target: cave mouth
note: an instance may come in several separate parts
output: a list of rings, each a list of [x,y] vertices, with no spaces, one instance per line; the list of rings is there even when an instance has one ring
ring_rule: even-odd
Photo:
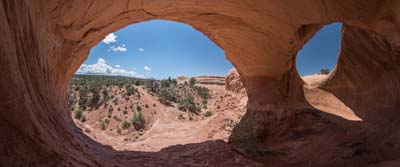
[[[233,128],[244,114],[246,110],[247,96],[239,74],[225,57],[224,51],[204,35],[190,26],[176,22],[161,20],[151,20],[144,22],[133,24],[109,34],[95,46],[91,50],[87,59],[79,68],[68,84],[68,107],[74,123],[86,135],[98,143],[111,146],[116,150],[145,151],[157,151],[170,146],[181,144],[198,143],[211,140],[222,140],[227,141]],[[229,83],[225,79],[228,74]]]

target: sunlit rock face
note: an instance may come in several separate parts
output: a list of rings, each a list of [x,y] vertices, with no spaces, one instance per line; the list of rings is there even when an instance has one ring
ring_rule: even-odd
[[[228,73],[226,77],[225,84],[225,89],[229,91],[231,91],[237,93],[245,93],[245,91],[244,84],[240,75],[236,69],[234,68],[232,68]]]
[[[135,163],[150,166],[164,165],[237,166],[256,166],[264,163],[273,166],[340,166],[393,165],[400,161],[399,119],[398,114],[400,102],[400,2],[396,0],[300,0],[208,1],[188,0],[183,1],[160,0],[146,1],[72,0],[68,1],[28,0],[24,1],[4,0],[0,4],[0,31],[2,35],[0,42],[0,68],[3,73],[0,79],[0,115],[1,139],[0,164],[6,166],[130,166]],[[86,58],[90,49],[108,34],[130,24],[152,19],[164,19],[181,22],[192,26],[205,34],[225,51],[227,57],[240,73],[248,96],[247,112],[232,134],[230,145],[219,142],[212,142],[172,147],[156,153],[117,151],[97,143],[88,138],[73,124],[66,107],[66,90],[68,81]],[[354,122],[341,119],[310,108],[304,97],[302,81],[295,68],[295,59],[298,51],[322,26],[336,21],[343,22],[342,47],[336,69],[322,89],[332,92],[357,114],[364,122]],[[238,150],[245,154],[239,154],[231,148]]]

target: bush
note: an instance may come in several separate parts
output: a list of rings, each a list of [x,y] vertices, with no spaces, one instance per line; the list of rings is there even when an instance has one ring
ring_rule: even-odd
[[[145,104],[145,107],[148,108],[149,108],[148,104]]]
[[[212,116],[212,112],[211,111],[207,111],[204,115],[205,117],[209,117]]]
[[[179,106],[178,107],[180,110],[192,112],[194,113],[198,111],[198,109],[194,101],[194,100],[193,96],[190,95],[185,98],[179,99],[178,102]]]
[[[76,119],[80,120],[84,117],[83,112],[81,109],[77,109],[79,110],[76,110],[74,114],[76,115],[74,115],[75,119]]]
[[[178,120],[184,120],[186,118],[182,115],[184,114],[180,114],[178,117]]]
[[[119,122],[121,122],[121,119],[116,116],[113,116],[113,120],[114,119]]]
[[[129,129],[131,125],[128,121],[125,120],[122,124],[122,128],[125,129]]]
[[[136,108],[139,113],[142,109],[140,105],[136,105],[138,106]]]
[[[103,121],[101,121],[101,130],[106,130],[106,123]]]

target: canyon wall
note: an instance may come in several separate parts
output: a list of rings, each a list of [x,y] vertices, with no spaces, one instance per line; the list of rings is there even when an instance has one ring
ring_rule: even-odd
[[[396,0],[280,0],[256,0],[252,1],[232,0],[215,1],[209,0],[151,0],[120,0],[116,1],[102,0],[62,0],[58,1],[38,0],[3,0],[0,4],[0,32],[4,35],[0,40],[0,69],[3,73],[0,79],[0,125],[2,132],[0,136],[0,164],[6,166],[84,166],[108,166],[112,165],[127,166],[137,163],[152,165],[161,164],[198,164],[220,166],[228,166],[244,164],[257,166],[258,164],[231,150],[229,146],[219,143],[208,142],[199,144],[203,150],[193,153],[190,159],[180,157],[179,153],[196,146],[180,146],[155,153],[116,151],[93,141],[86,136],[73,124],[66,107],[66,95],[67,83],[88,55],[90,49],[110,33],[130,24],[153,19],[163,19],[181,22],[192,26],[206,35],[225,51],[226,56],[240,73],[249,99],[246,114],[235,128],[231,138],[232,146],[251,158],[267,152],[263,147],[268,147],[276,140],[284,143],[282,136],[290,136],[290,129],[296,126],[296,113],[298,109],[307,105],[303,91],[303,83],[295,68],[296,54],[310,38],[324,25],[334,22],[344,23],[342,47],[337,66],[324,88],[336,95],[357,112],[366,122],[371,121],[373,125],[377,114],[380,122],[392,121],[387,133],[399,134],[394,130],[398,125],[393,117],[398,113],[400,97],[399,81],[400,17],[400,2]],[[281,150],[276,161],[290,163],[287,150]],[[391,160],[399,153],[394,151],[388,156],[383,155],[376,161]],[[309,126],[315,125],[305,116],[303,123]],[[319,149],[310,146],[306,151],[312,152]],[[399,142],[390,143],[396,149]],[[176,154],[168,153],[174,149]],[[388,109],[392,112],[384,112]]]

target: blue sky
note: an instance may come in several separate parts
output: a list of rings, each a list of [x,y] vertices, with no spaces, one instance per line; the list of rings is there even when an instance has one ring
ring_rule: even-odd
[[[91,49],[88,59],[83,63],[77,73],[87,74],[123,75],[132,77],[161,78],[181,76],[217,75],[221,76],[225,75],[232,67],[231,63],[226,59],[223,50],[220,48],[200,32],[187,25],[175,22],[159,20],[154,20],[130,25],[106,36],[104,40]],[[340,24],[332,24],[319,32],[299,54],[297,63],[300,74],[311,74],[319,71],[319,69],[327,67],[331,69],[335,66],[338,49],[340,42]]]
[[[336,65],[339,51],[340,49],[341,32],[342,24],[340,23],[332,23],[332,24],[324,26],[312,39],[308,41],[306,45],[298,53],[296,63],[298,71],[301,75],[307,75],[314,74],[318,72],[323,68],[328,68],[332,71]]]

